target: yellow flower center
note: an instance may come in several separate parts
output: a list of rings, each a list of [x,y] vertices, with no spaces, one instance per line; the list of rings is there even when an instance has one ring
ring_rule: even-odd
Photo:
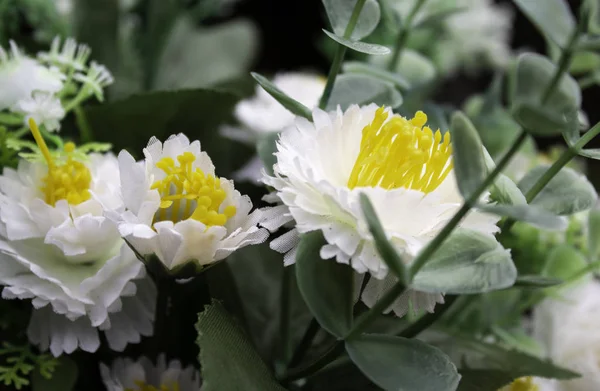
[[[193,168],[192,165],[196,158],[190,151],[177,156],[178,166],[171,157],[163,157],[155,166],[160,169],[166,174],[164,178],[155,182],[150,188],[158,190],[161,196],[161,204],[154,221],[162,221],[169,220],[176,222],[190,218],[201,222],[207,226],[224,225],[228,219],[234,216],[236,212],[236,207],[232,205],[226,206],[221,213],[219,210],[226,197],[226,193],[221,187],[221,179],[212,175],[207,175],[199,168]]]
[[[137,380],[135,383],[138,388],[137,389],[127,388],[126,387],[125,391],[179,391],[180,389],[179,384],[177,383],[172,383],[170,386],[163,384],[159,387],[161,388],[154,387],[156,386],[149,385],[144,381]]]
[[[452,150],[449,131],[443,137],[439,129],[434,133],[429,127],[424,126],[428,117],[421,111],[417,112],[412,120],[408,120],[400,116],[394,116],[385,124],[388,114],[382,106],[377,110],[373,121],[363,129],[360,150],[348,182],[348,188],[363,187],[382,187],[386,189],[403,188],[418,190],[424,193],[428,193],[434,190],[440,185],[450,172],[452,168]]]
[[[88,168],[83,163],[73,159],[72,153],[75,149],[75,144],[71,142],[66,143],[64,148],[67,158],[65,162],[61,164],[56,164],[34,120],[29,120],[30,129],[37,144],[48,165],[48,174],[42,179],[43,183],[41,190],[44,194],[46,203],[53,206],[60,200],[65,200],[72,205],[77,205],[91,198],[89,190],[91,182],[91,174]]]
[[[533,377],[524,377],[516,380],[509,385],[499,390],[500,391],[539,391],[539,386],[533,383]]]

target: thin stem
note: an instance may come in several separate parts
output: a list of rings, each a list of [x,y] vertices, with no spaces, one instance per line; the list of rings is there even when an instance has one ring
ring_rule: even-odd
[[[340,44],[338,44],[330,70],[328,76],[327,82],[319,103],[319,108],[325,109],[329,100],[338,74],[339,74],[346,51],[346,47]],[[366,0],[357,0],[343,37],[349,39],[355,27]]]
[[[65,105],[64,109],[66,114],[72,110],[77,107],[86,99],[90,96],[90,94],[88,90],[85,86],[83,87],[82,87],[80,91],[69,103]]]
[[[282,383],[286,383],[309,376],[321,369],[334,360],[344,351],[344,345],[343,341],[338,341],[333,345],[320,357],[315,361],[307,366],[298,370],[289,372],[281,381]]]
[[[298,365],[302,360],[308,351],[311,346],[314,339],[320,329],[320,326],[317,320],[314,317],[310,322],[299,344],[293,354],[288,366],[288,368],[292,368]]]
[[[435,312],[426,314],[398,334],[401,337],[407,338],[411,338],[415,337],[434,323],[445,313],[447,312],[454,303],[459,296],[453,295],[448,295],[445,299],[445,303],[440,306],[436,306]]]
[[[81,142],[83,143],[92,141],[93,137],[90,125],[85,114],[84,110],[79,106],[74,107],[74,112],[76,117],[76,121],[79,129]]]
[[[410,11],[402,25],[396,41],[395,42],[393,50],[391,59],[388,65],[388,69],[391,71],[395,71],[397,67],[403,50],[409,37],[412,25],[412,21],[417,14],[420,9],[424,4],[426,0],[418,0]]]
[[[166,353],[166,347],[169,345],[165,343],[167,340],[164,332],[169,315],[169,307],[171,283],[168,277],[155,277],[155,283],[157,287],[157,297],[155,311],[153,346],[153,352],[156,358],[162,353]]]
[[[15,139],[19,139],[24,136],[24,135],[29,133],[29,127],[25,126],[21,127],[21,128],[14,132],[12,132],[11,137]]]
[[[281,281],[280,304],[280,312],[279,329],[281,352],[281,357],[284,363],[288,362],[290,355],[290,311],[291,309],[290,302],[291,280],[294,275],[292,267],[284,267],[283,272],[283,276]]]

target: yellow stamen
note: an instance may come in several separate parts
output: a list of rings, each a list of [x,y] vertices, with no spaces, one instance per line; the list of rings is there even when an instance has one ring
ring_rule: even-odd
[[[524,377],[516,380],[510,384],[497,391],[539,391],[539,386],[533,383],[533,377]]]
[[[44,194],[46,203],[55,206],[56,202],[63,199],[72,205],[77,205],[91,198],[89,190],[91,182],[91,174],[88,168],[82,163],[72,158],[72,153],[75,149],[75,144],[71,142],[66,143],[64,147],[64,151],[67,155],[66,163],[57,165],[54,161],[37,125],[33,119],[29,119],[29,124],[32,134],[38,146],[48,165],[48,174],[42,179],[43,183],[41,190]]]
[[[180,391],[179,384],[176,382],[169,385],[163,384],[158,389],[156,386],[148,385],[145,381],[137,380],[133,382],[135,382],[137,389],[127,388],[126,387],[125,391]]]
[[[154,222],[169,220],[176,222],[190,218],[201,222],[208,226],[225,225],[228,219],[234,216],[236,212],[236,207],[231,205],[225,207],[222,212],[218,212],[227,195],[221,186],[221,179],[212,175],[207,175],[199,168],[192,168],[196,158],[190,151],[177,156],[178,166],[172,158],[165,157],[156,163],[156,167],[162,170],[167,175],[162,179],[154,182],[151,188],[157,190],[161,196],[160,208]]]
[[[435,133],[428,127],[424,126],[427,120],[427,116],[419,110],[411,121],[399,116],[393,116],[387,123],[388,114],[382,106],[377,110],[373,121],[363,129],[360,150],[348,181],[348,188],[363,187],[382,187],[386,189],[403,188],[418,190],[425,193],[433,191],[440,185],[450,172],[452,168],[452,147],[450,143],[450,135],[448,131],[443,137],[439,129]]]

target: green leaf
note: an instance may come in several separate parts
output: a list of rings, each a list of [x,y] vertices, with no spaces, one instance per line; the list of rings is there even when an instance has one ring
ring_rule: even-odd
[[[348,265],[341,264],[331,259],[321,259],[320,250],[326,243],[321,232],[317,231],[303,235],[298,246],[296,261],[296,275],[299,289],[307,305],[323,328],[333,335],[341,338],[347,334],[352,325],[353,291],[353,269]]]
[[[457,391],[497,391],[504,386],[509,384],[514,380],[509,373],[500,370],[480,369],[461,369],[459,372],[461,376],[461,380]]]
[[[350,19],[357,0],[322,0],[329,20],[336,35],[340,36],[344,36],[345,31]],[[359,40],[371,34],[379,22],[381,14],[380,7],[376,0],[367,0],[364,5],[361,12],[355,27],[350,37],[352,40]]]
[[[219,302],[213,301],[212,305],[206,307],[205,311],[200,314],[196,327],[198,332],[197,343],[200,349],[199,359],[201,367],[203,384],[202,389],[206,391],[227,390],[241,390],[252,389],[268,391],[282,391],[286,390],[277,383],[265,364],[255,350],[247,336],[232,317],[226,311]]]
[[[468,118],[461,112],[456,112],[452,117],[450,131],[452,139],[454,172],[456,176],[457,185],[463,197],[468,198],[483,182],[487,174],[487,169],[484,156],[483,147],[477,131]]]
[[[358,52],[374,55],[385,55],[390,54],[391,50],[385,46],[369,43],[359,41],[355,41],[347,39],[323,29],[323,30],[331,39],[344,46]]]
[[[373,65],[366,63],[355,61],[351,62],[345,62],[342,68],[344,72],[350,73],[363,74],[377,78],[383,81],[392,83],[397,89],[405,90],[410,88],[410,83],[400,75],[385,70]]]
[[[238,19],[212,26],[198,27],[189,17],[183,16],[178,19],[169,37],[159,63],[154,87],[158,90],[174,90],[186,88],[193,88],[206,87],[241,76],[247,73],[256,56],[258,47],[258,29],[250,20]]]
[[[411,286],[413,289],[425,292],[455,294],[470,294],[479,293],[511,287],[517,278],[517,272],[510,256],[510,252],[502,247],[493,236],[480,233],[476,231],[458,229],[440,246],[433,256],[416,275]]]
[[[403,50],[403,51],[397,66],[394,71],[404,78],[410,83],[416,85],[421,84],[425,84],[433,80],[436,76],[436,68],[429,58],[426,57],[414,50],[408,49]],[[370,62],[383,68],[387,67],[389,61],[388,57],[377,56],[369,59]]]
[[[563,0],[512,0],[519,8],[539,30],[542,34],[553,41],[561,47],[565,47],[571,35],[575,28],[576,22],[567,2]]]
[[[585,7],[584,17],[587,23],[587,31],[592,34],[596,35],[600,34],[600,3],[596,0],[585,0],[582,6]]]
[[[455,366],[446,355],[436,348],[416,339],[409,339],[387,335],[369,334],[363,334],[346,342],[346,349],[351,359],[367,377],[384,390],[389,391],[455,391],[460,379]]]
[[[587,246],[590,260],[597,260],[600,254],[600,209],[594,209],[589,212],[588,216],[587,227]]]
[[[45,377],[39,370],[35,370],[32,374],[32,391],[68,391],[73,390],[78,376],[78,369],[76,363],[70,358],[66,356],[62,356],[59,361],[50,378]]]
[[[553,248],[549,254],[542,275],[563,280],[568,280],[585,268],[588,264],[582,253],[572,246],[567,244],[563,244]]]
[[[468,7],[464,6],[456,6],[434,11],[429,13],[424,17],[417,22],[412,28],[415,29],[419,29],[432,27],[436,28],[439,24],[444,22],[448,17],[455,15],[468,10]]]
[[[537,136],[552,136],[579,128],[577,115],[581,100],[581,92],[577,83],[570,75],[566,74],[562,77],[545,103],[542,100],[546,90],[550,84],[556,70],[556,65],[547,58],[538,54],[526,53],[519,56],[511,80],[513,86],[511,106],[511,111],[515,119],[529,132]]]
[[[257,141],[256,145],[257,153],[264,165],[266,171],[268,175],[273,175],[273,167],[277,160],[276,156],[274,154],[277,150],[277,141],[279,138],[279,133],[275,132],[271,132],[261,136]]]
[[[392,83],[386,82],[371,76],[355,74],[345,74],[337,77],[329,102],[327,106],[327,110],[334,110],[339,104],[342,110],[346,109],[351,105],[355,104],[360,105],[374,103],[380,106],[388,106],[394,108],[402,105],[402,95],[397,91]]]
[[[595,204],[598,197],[594,188],[584,175],[580,174],[569,168],[562,168],[550,181],[538,195],[532,200],[531,204],[536,205],[558,215],[569,215],[592,208]],[[541,177],[550,166],[538,166],[525,175],[517,185],[525,195]]]
[[[547,277],[535,275],[523,275],[518,277],[515,283],[514,287],[539,288],[544,288],[559,285],[564,282],[562,279],[551,277]]]
[[[299,102],[295,100],[287,95],[276,86],[272,83],[266,78],[256,73],[251,73],[252,76],[263,89],[267,92],[283,106],[292,113],[299,116],[312,120],[312,114],[311,110]]]
[[[517,186],[511,179],[501,173],[496,179],[490,190],[490,195],[491,199],[500,203],[500,204],[513,205],[527,205],[526,198]]]
[[[574,56],[571,64],[569,69],[570,73],[575,75],[579,75],[594,71],[600,68],[600,55],[593,52],[586,51],[582,52],[577,52]]]
[[[536,227],[548,230],[559,231],[564,231],[567,227],[567,221],[563,218],[555,215],[540,207],[533,205],[499,205],[480,205],[476,207],[483,211],[505,217],[509,217],[518,221],[526,222]]]
[[[366,220],[370,232],[374,239],[377,250],[379,254],[390,269],[400,281],[407,285],[409,281],[409,277],[407,269],[402,259],[393,246],[386,237],[385,231],[378,218],[375,210],[367,195],[363,193],[360,196],[360,201],[363,214]]]

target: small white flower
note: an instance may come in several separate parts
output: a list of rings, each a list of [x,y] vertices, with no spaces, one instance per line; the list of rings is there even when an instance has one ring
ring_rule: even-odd
[[[565,291],[560,292],[560,298],[547,299],[534,309],[534,335],[546,349],[547,356],[556,364],[571,369],[583,376],[574,380],[557,382],[555,391],[587,391],[600,389],[600,284],[597,280],[587,279],[582,283]]]
[[[108,391],[126,391],[130,390],[143,391],[199,391],[201,384],[200,372],[191,366],[185,367],[178,360],[171,360],[167,365],[165,355],[160,354],[155,365],[146,357],[142,357],[138,360],[134,361],[128,358],[119,358],[113,361],[111,367],[100,363],[100,370],[103,382]]]
[[[112,84],[114,80],[112,75],[108,69],[104,66],[92,61],[88,70],[87,74],[80,73],[76,73],[73,78],[83,84],[85,88],[89,88],[99,101],[103,101],[104,97],[103,89]]]
[[[52,155],[42,142],[40,148],[48,163],[21,161],[16,170],[5,168],[0,181],[0,283],[5,286],[1,295],[7,299],[32,299],[34,310],[28,332],[31,341],[45,349],[49,347],[53,354],[70,353],[78,348],[94,352],[99,346],[98,330],[104,330],[112,349],[122,350],[128,342],[139,342],[140,335],[150,335],[152,331],[154,285],[150,282],[143,282],[145,270],[132,251],[124,244],[114,223],[103,215],[105,210],[120,208],[122,203],[119,187],[118,164],[115,155],[91,154],[86,162],[73,159],[74,144],[68,143],[62,156]],[[40,132],[35,128],[36,142]]]
[[[524,377],[516,380],[510,384],[498,390],[499,391],[558,391],[555,385],[556,381],[549,379],[538,378],[532,377]]]
[[[40,60],[49,64],[75,71],[84,71],[91,52],[90,48],[86,45],[77,43],[73,38],[67,38],[61,48],[61,38],[56,35],[51,44],[50,52],[39,52],[38,57]]]
[[[441,229],[461,206],[463,200],[457,188],[452,167],[450,137],[425,127],[426,117],[421,111],[411,121],[374,105],[359,107],[354,105],[345,112],[339,110],[328,113],[318,110],[313,111],[314,124],[303,118],[296,119],[296,126],[283,132],[277,145],[275,177],[265,176],[264,182],[276,189],[276,194],[284,205],[273,208],[270,212],[274,217],[262,225],[272,230],[295,220],[296,228],[271,242],[271,247],[281,252],[289,251],[284,260],[286,264],[294,263],[297,234],[321,229],[328,244],[321,249],[321,257],[350,265],[359,273],[370,273],[372,277],[363,296],[365,302],[370,305],[384,288],[394,280],[376,250],[358,201],[361,193],[366,194],[371,200],[389,239],[407,262],[411,262],[414,257]],[[398,300],[393,309],[399,316],[405,313],[409,300],[418,307],[432,311],[436,301],[441,301],[443,296],[409,292]],[[498,231],[496,217],[472,211],[459,226],[490,234]]]
[[[62,89],[65,75],[55,69],[46,67],[35,60],[23,54],[12,40],[10,43],[11,48],[9,54],[0,46],[0,110],[11,108],[21,100],[26,99],[30,99],[34,91],[44,91],[50,93],[56,93]]]
[[[52,93],[44,91],[34,91],[31,97],[19,100],[11,110],[23,114],[24,114],[24,123],[26,127],[30,119],[33,119],[36,123],[41,124],[50,132],[55,131],[60,129],[60,121],[65,117],[65,112],[60,100]]]
[[[260,209],[250,213],[253,206],[248,196],[243,196],[235,189],[232,181],[215,176],[215,169],[209,156],[201,151],[199,141],[190,142],[186,136],[179,134],[168,139],[164,144],[153,137],[144,152],[145,160],[139,163],[125,150],[118,155],[124,204],[127,210],[115,217],[119,222],[119,232],[142,255],[155,254],[167,268],[173,270],[191,261],[200,267],[223,259],[239,248],[265,241],[268,235],[267,231],[256,226],[263,220],[263,213]]]
[[[226,126],[221,129],[221,134],[233,140],[253,145],[262,134],[280,131],[293,124],[295,116],[285,108],[261,87],[257,85],[256,94],[252,97],[242,101],[236,105],[234,113],[242,128]],[[306,73],[289,72],[276,75],[273,80],[274,85],[286,94],[312,110],[317,107],[327,80],[320,76]],[[262,161],[256,157],[234,174],[235,180],[247,180],[255,182],[259,181],[261,177]]]

